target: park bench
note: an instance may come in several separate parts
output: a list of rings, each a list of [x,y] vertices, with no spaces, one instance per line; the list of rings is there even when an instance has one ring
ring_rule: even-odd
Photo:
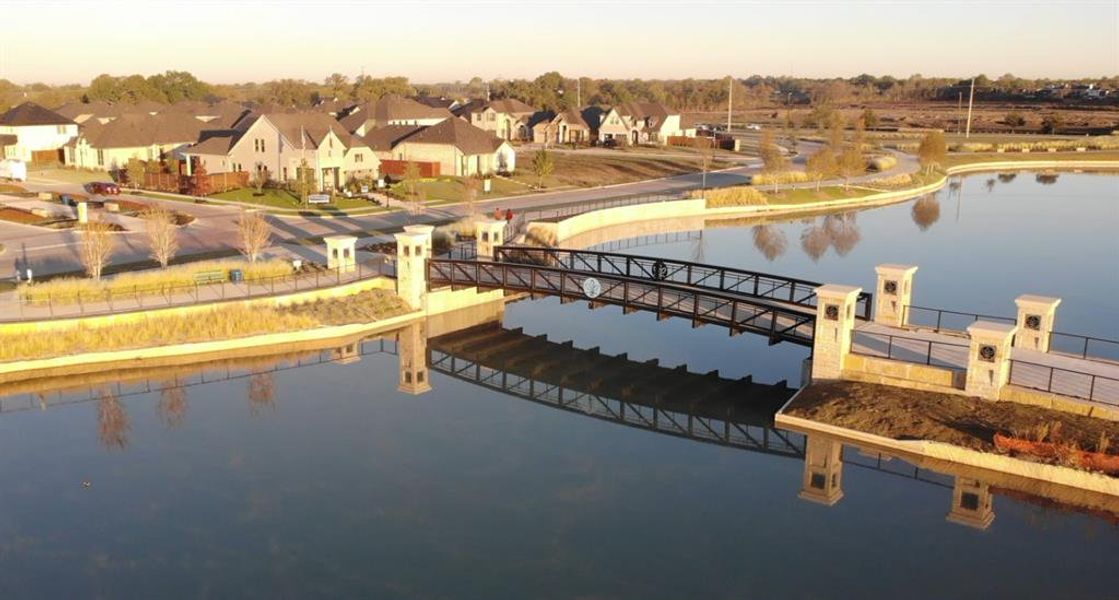
[[[194,276],[195,284],[201,284],[218,283],[226,281],[226,273],[222,270],[210,270],[198,272]]]

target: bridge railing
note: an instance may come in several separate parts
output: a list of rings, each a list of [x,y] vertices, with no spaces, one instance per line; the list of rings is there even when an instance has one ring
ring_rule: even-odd
[[[966,371],[968,345],[903,336],[874,333],[856,330],[853,335],[851,352],[860,355],[938,367],[959,371]]]
[[[512,219],[507,222],[504,240],[512,240],[517,234],[522,232],[529,222],[537,221],[555,220],[603,209],[625,206],[673,201],[686,199],[686,195],[682,193],[671,194],[637,194],[620,196],[573,202],[541,208],[515,211]]]
[[[600,251],[539,247],[501,246],[496,249],[495,260],[510,263],[546,266],[574,271],[648,280],[794,304],[815,311],[817,282],[741,269],[703,264],[694,262]],[[857,312],[865,319],[870,319],[873,302],[872,294],[864,292],[859,296]]]
[[[1115,406],[1119,405],[1119,379],[1096,374],[1018,360],[1010,359],[1009,384]]]
[[[815,324],[815,315],[792,309],[763,304],[729,293],[668,285],[657,281],[629,278],[614,274],[592,273],[532,264],[431,259],[427,264],[429,285],[469,286],[556,296],[567,299],[577,299],[622,306],[626,310],[646,310],[664,317],[672,316],[691,319],[694,325],[710,323],[728,327],[732,333],[752,332],[768,336],[771,343],[786,341],[811,346]],[[584,282],[593,276],[602,286],[592,297],[584,289]]]
[[[1053,331],[1050,338],[1050,351],[1069,355],[1090,360],[1099,360],[1119,362],[1119,341],[1096,337]]]
[[[902,322],[911,327],[928,327],[936,331],[965,332],[968,325],[981,320],[1015,324],[1016,319],[1012,317],[966,312],[911,305],[903,307]]]

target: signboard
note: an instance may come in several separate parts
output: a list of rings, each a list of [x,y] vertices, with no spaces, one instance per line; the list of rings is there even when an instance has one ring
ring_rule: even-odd
[[[590,277],[583,281],[582,287],[585,295],[590,299],[596,299],[602,292],[602,285],[596,278]]]
[[[330,203],[331,199],[330,194],[312,194],[308,196],[308,204],[325,204]]]
[[[369,193],[370,189],[368,185],[367,185],[362,184],[360,189],[361,193],[365,194]]]

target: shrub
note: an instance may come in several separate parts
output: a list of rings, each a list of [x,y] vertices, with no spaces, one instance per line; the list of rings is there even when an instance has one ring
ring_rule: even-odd
[[[867,187],[887,189],[892,189],[905,187],[913,184],[913,177],[909,174],[902,174],[895,175],[873,179],[866,183]]]
[[[773,173],[761,173],[754,175],[752,180],[755,185],[788,184],[789,183],[801,183],[809,181],[809,176],[804,171],[781,171]]]
[[[897,159],[891,155],[884,155],[871,158],[868,162],[868,169],[872,171],[882,172],[891,169],[897,165]]]
[[[768,197],[763,193],[752,186],[735,186],[706,191],[706,207],[711,208],[738,206],[747,206],[768,205]],[[702,197],[698,191],[692,191],[692,198]]]

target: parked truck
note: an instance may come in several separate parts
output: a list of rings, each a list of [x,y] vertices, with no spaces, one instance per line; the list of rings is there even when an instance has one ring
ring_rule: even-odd
[[[17,160],[6,159],[0,161],[0,180],[26,181],[27,177],[27,170],[25,162]]]

